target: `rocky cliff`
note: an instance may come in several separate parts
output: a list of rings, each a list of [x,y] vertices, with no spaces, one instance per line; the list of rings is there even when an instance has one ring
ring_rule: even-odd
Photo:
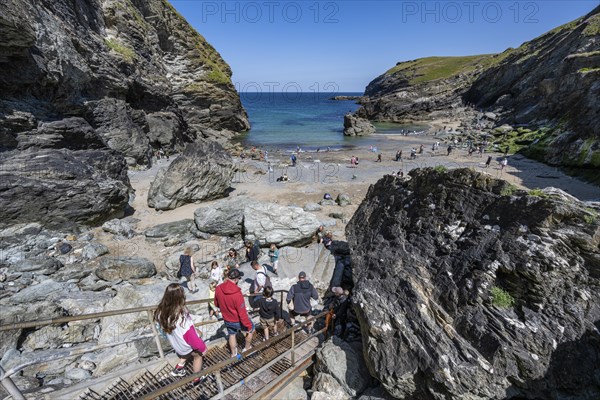
[[[476,78],[485,68],[498,59],[498,55],[480,55],[463,57],[432,57],[403,62],[399,62],[396,66],[370,82],[365,91],[365,97],[360,102],[362,106],[357,112],[359,116],[376,121],[396,122],[403,123],[441,117],[452,117],[462,106],[462,97]]]
[[[527,125],[534,128],[545,127],[550,128],[530,139],[533,145],[525,149],[526,154],[555,165],[593,169],[600,168],[600,80],[600,6],[584,17],[557,28],[515,49],[510,49],[501,54],[503,61],[485,70],[472,85],[463,98],[479,107],[489,109],[501,116],[499,123],[514,125]]]
[[[427,169],[412,171],[409,180],[387,176],[372,186],[347,228],[354,270],[355,309],[360,320],[366,361],[371,372],[395,398],[408,399],[456,398],[469,399],[527,398],[531,399],[598,398],[600,394],[599,374],[600,344],[598,332],[600,320],[600,211],[556,189],[528,192],[516,190],[507,183],[466,169],[447,171]]]
[[[527,125],[528,131],[515,130],[501,137],[512,137],[523,146],[531,145],[526,154],[554,165],[594,169],[600,167],[600,116],[598,112],[600,95],[600,6],[587,15],[553,30],[515,49],[509,49],[500,54],[459,57],[434,57],[402,62],[375,79],[367,86],[361,109],[356,113],[362,117],[378,121],[405,122],[429,120],[439,118],[460,120],[467,129],[476,127],[470,120],[486,119],[475,110],[493,112],[495,121],[490,127],[505,125]]]
[[[187,143],[206,139],[224,141],[235,133],[249,129],[247,117],[230,79],[231,71],[215,49],[186,22],[166,0],[7,0],[0,4],[0,147],[2,161],[0,195],[1,225],[32,221],[51,222],[56,220],[90,224],[123,214],[128,198],[127,165],[149,165],[154,150],[181,151]],[[45,193],[35,206],[30,201],[36,193]]]

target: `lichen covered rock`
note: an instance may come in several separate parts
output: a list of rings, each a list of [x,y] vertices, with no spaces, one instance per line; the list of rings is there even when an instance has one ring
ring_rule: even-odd
[[[460,398],[476,399],[592,397],[600,397],[599,370],[600,345],[597,334],[600,317],[600,230],[598,210],[557,190],[536,191],[533,195],[515,190],[508,183],[465,169],[443,172],[428,169],[411,171],[409,181],[387,176],[372,186],[347,228],[354,270],[355,309],[361,322],[365,357],[370,371],[393,397],[407,399]]]

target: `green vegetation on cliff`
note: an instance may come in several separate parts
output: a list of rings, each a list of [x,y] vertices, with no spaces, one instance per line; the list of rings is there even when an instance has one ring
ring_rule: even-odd
[[[210,82],[223,85],[232,85],[230,78],[231,74],[230,68],[225,62],[215,48],[208,43],[204,37],[194,30],[184,17],[166,0],[162,0],[166,10],[164,11],[170,13],[169,17],[177,21],[175,25],[181,27],[175,32],[179,34],[181,38],[185,38],[191,49],[193,49],[191,53],[196,61],[203,66],[207,73],[200,79]],[[189,35],[190,30],[193,34]]]
[[[456,75],[472,72],[487,67],[494,62],[497,55],[491,54],[479,55],[456,57],[428,57],[400,63],[386,72],[387,75],[401,74],[408,80],[410,84],[417,84],[442,79],[446,79]]]
[[[120,42],[116,39],[112,38],[107,38],[103,40],[107,46],[112,50],[121,55],[123,59],[130,63],[134,60],[135,56],[134,50],[128,47]]]

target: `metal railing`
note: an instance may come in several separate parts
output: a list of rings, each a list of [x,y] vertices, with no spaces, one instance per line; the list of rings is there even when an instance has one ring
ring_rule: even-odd
[[[264,349],[286,337],[291,335],[291,343],[290,350],[291,366],[294,367],[296,363],[296,355],[295,351],[297,347],[307,342],[316,336],[327,331],[328,327],[327,325],[323,328],[310,334],[299,343],[296,343],[296,331],[314,323],[318,319],[327,315],[331,311],[324,311],[303,321],[305,322],[295,324],[278,335],[248,350],[241,353],[242,359],[251,354]],[[190,383],[197,378],[205,376],[214,375],[216,380],[220,395],[224,394],[224,390],[221,375],[221,371],[228,366],[239,361],[237,357],[232,357],[199,372],[190,375],[155,391],[140,398],[142,400],[150,400],[175,390]],[[287,352],[280,356],[281,357],[287,354]],[[262,369],[254,373],[260,372]]]
[[[122,345],[154,337],[158,352],[161,359],[165,357],[160,338],[160,334],[156,328],[154,320],[154,312],[159,305],[148,306],[117,310],[48,319],[15,323],[0,325],[0,332],[14,330],[40,328],[51,325],[102,318],[135,313],[141,313],[146,312],[152,333],[144,335],[136,335],[132,338],[122,341],[107,343],[106,344],[71,348],[62,353],[43,359],[30,361],[13,367],[6,371],[0,366],[0,382],[7,392],[12,396],[14,400],[25,400],[24,396],[11,379],[12,376],[28,366],[47,361],[54,361],[78,356],[98,350]],[[198,300],[187,301],[185,306],[190,306],[209,303],[213,302],[213,299],[202,299]],[[283,295],[289,291],[285,290],[275,290],[274,293],[280,293],[280,313],[283,313]],[[195,323],[195,327],[223,322],[217,319]],[[260,294],[248,294],[243,297],[252,297],[262,295]]]

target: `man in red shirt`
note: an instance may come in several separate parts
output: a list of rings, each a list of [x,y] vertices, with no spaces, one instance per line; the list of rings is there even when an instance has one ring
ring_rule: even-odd
[[[228,273],[228,279],[223,283],[216,287],[214,301],[215,306],[220,309],[228,331],[228,339],[232,357],[239,357],[237,350],[237,342],[236,335],[239,330],[246,333],[244,352],[252,347],[251,343],[255,327],[248,315],[244,298],[238,284],[241,277],[240,270],[233,268]]]

